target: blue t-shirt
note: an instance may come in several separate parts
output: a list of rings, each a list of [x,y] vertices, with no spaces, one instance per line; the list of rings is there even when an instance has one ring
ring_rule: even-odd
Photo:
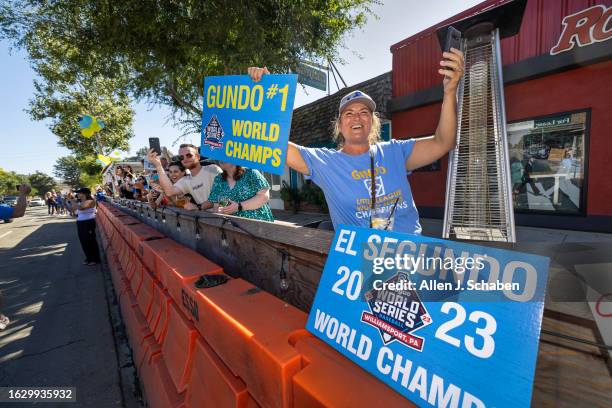
[[[356,156],[352,156],[337,150],[325,148],[308,148],[299,146],[300,152],[309,169],[311,179],[323,190],[330,211],[330,215],[335,228],[340,224],[370,227],[371,199],[371,167],[369,152]],[[390,212],[394,205],[393,215],[394,221],[392,230],[406,233],[421,234],[418,212],[414,203],[407,175],[405,164],[413,149],[415,140],[393,140],[370,146],[374,157],[374,162],[376,207],[384,209]]]
[[[14,210],[13,208],[5,204],[0,204],[0,219],[6,221],[10,219],[12,217]]]

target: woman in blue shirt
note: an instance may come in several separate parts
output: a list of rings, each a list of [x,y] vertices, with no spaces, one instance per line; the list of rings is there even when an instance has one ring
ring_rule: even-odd
[[[457,126],[456,99],[457,86],[464,71],[464,60],[462,52],[453,48],[443,54],[444,60],[440,61],[441,68],[437,71],[444,76],[443,82],[444,94],[439,122],[434,136],[426,138],[380,142],[380,121],[376,112],[376,105],[370,96],[358,90],[345,95],[340,102],[335,128],[335,136],[340,149],[316,148],[306,148],[289,142],[286,160],[288,166],[312,179],[324,192],[334,227],[341,224],[375,227],[415,234],[422,233],[406,173],[434,162],[455,147]],[[268,72],[267,68],[250,67],[247,72],[256,83]]]

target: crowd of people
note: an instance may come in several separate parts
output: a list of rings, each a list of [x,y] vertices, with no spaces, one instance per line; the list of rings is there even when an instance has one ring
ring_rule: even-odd
[[[68,215],[74,217],[78,216],[77,215],[74,208],[76,201],[75,191],[71,190],[67,192],[56,192],[53,190],[46,193],[44,199],[48,209],[48,215]]]
[[[343,97],[339,105],[334,134],[339,149],[308,148],[289,142],[286,155],[286,165],[314,181],[324,192],[334,227],[340,224],[357,225],[420,234],[419,218],[406,173],[436,161],[454,147],[456,142],[456,90],[464,69],[464,59],[461,51],[454,49],[444,53],[439,74],[443,76],[444,95],[438,127],[434,137],[380,142],[380,122],[373,98],[360,91],[353,91]],[[153,207],[172,206],[188,210],[207,210],[223,214],[268,221],[274,220],[269,204],[271,187],[260,171],[225,162],[209,163],[201,160],[199,148],[191,144],[181,144],[178,155],[172,158],[159,156],[153,149],[149,150],[146,160],[148,165],[142,174],[136,174],[130,166],[116,168],[114,180],[106,186],[106,194],[118,193],[120,197],[147,202]],[[256,82],[269,72],[266,68],[250,67],[247,74]],[[355,177],[354,174],[367,174],[367,177]]]
[[[275,221],[269,205],[270,195],[270,185],[263,175],[257,170],[246,168],[223,162],[213,163],[202,159],[198,147],[191,144],[181,144],[177,155],[170,160],[159,156],[152,150],[148,152],[146,160],[148,164],[141,173],[136,173],[131,166],[116,166],[113,179],[104,186],[103,194],[116,196],[148,203],[152,208],[165,207],[175,207],[190,211],[202,211],[206,210],[222,214],[267,221]]]

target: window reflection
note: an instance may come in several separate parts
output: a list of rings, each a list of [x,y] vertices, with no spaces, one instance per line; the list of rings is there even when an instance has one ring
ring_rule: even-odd
[[[514,210],[566,213],[579,213],[583,207],[582,196],[584,182],[585,143],[587,112],[581,112],[572,114],[556,115],[508,124],[507,129],[509,148]]]

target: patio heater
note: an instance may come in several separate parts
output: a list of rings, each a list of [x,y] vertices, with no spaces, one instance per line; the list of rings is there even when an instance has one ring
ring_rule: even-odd
[[[465,73],[458,90],[458,117],[457,144],[454,150],[450,152],[447,178],[445,210],[443,228],[443,238],[448,239],[507,242],[516,243],[512,190],[506,128],[500,39],[515,35],[519,31],[526,0],[507,2],[451,24],[462,33],[462,50],[465,56]],[[439,28],[437,33],[442,47],[449,26]]]

